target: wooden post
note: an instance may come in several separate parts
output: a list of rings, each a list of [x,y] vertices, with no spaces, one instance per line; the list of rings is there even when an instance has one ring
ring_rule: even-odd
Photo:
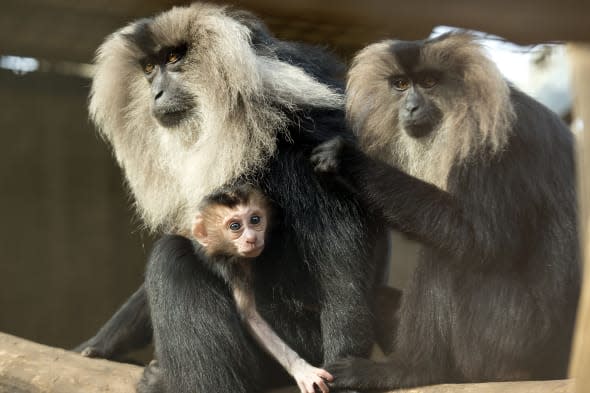
[[[576,391],[580,393],[590,392],[590,233],[589,229],[590,207],[590,44],[570,44],[568,48],[572,69],[572,89],[574,93],[574,113],[573,130],[576,134],[578,142],[578,184],[580,237],[582,249],[583,267],[582,281],[583,285],[578,312],[578,316],[570,366],[570,375],[576,379]]]

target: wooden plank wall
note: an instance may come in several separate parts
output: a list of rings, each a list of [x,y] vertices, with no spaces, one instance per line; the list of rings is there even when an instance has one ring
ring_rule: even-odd
[[[88,119],[87,106],[89,80],[44,73],[20,75],[0,70],[0,219],[0,330],[50,345],[69,348],[94,334],[141,282],[149,242],[132,213],[131,203],[124,189],[121,173],[106,144],[102,141]]]

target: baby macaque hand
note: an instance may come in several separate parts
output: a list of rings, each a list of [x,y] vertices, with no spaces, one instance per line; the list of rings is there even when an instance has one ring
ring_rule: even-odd
[[[316,388],[323,393],[329,393],[329,388],[325,381],[332,382],[334,379],[330,373],[323,369],[314,367],[309,364],[302,359],[296,364],[292,371],[292,375],[296,381],[301,393],[316,393]]]

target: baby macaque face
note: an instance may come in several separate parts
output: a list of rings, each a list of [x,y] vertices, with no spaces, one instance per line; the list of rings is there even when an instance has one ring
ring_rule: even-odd
[[[223,207],[219,207],[226,211],[223,217],[222,224],[223,235],[228,243],[233,244],[236,254],[242,257],[249,258],[253,258],[259,256],[264,248],[267,223],[267,216],[265,211],[257,205],[244,205],[240,204],[233,208]]]
[[[249,201],[230,206],[217,203],[206,206],[196,218],[192,232],[195,238],[204,248],[209,255],[225,255],[252,258],[259,256],[263,251],[265,244],[265,237],[269,215],[267,205],[253,198]]]

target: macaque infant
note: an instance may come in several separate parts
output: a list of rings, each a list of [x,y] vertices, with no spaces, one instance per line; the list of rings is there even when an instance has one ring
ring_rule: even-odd
[[[202,247],[211,268],[216,274],[220,275],[231,288],[239,314],[250,332],[259,344],[278,361],[295,380],[302,393],[315,393],[316,386],[322,393],[330,392],[325,381],[333,381],[332,375],[325,370],[311,366],[283,341],[257,311],[253,287],[252,268],[255,258],[261,254],[265,245],[265,237],[271,217],[271,208],[265,196],[256,188],[246,183],[234,186],[226,187],[205,197],[192,227],[192,235]]]

